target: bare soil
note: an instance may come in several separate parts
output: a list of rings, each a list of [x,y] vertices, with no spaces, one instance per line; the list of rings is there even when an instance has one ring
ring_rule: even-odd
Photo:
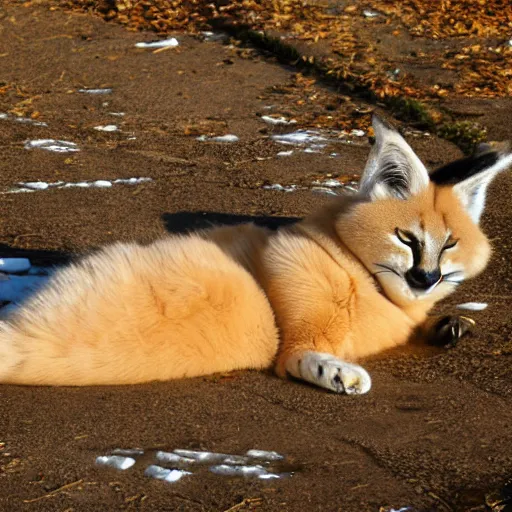
[[[438,308],[449,314],[458,303],[476,300],[489,303],[488,310],[473,315],[479,324],[476,332],[449,351],[410,347],[365,363],[375,382],[370,394],[359,397],[337,396],[300,383],[279,380],[270,373],[242,372],[229,375],[128,387],[56,388],[0,387],[0,511],[103,511],[107,510],[196,511],[376,511],[409,506],[416,511],[484,511],[485,495],[512,476],[512,352],[511,277],[512,174],[497,179],[490,193],[484,227],[496,246],[493,261],[483,276],[469,283]],[[0,2],[0,112],[27,113],[48,127],[0,118],[0,187],[3,193],[20,182],[97,180],[145,176],[154,180],[138,186],[116,185],[109,189],[64,189],[0,195],[0,256],[25,255],[40,263],[60,262],[116,240],[136,240],[146,242],[171,231],[184,231],[212,222],[234,222],[251,219],[275,225],[301,217],[325,199],[308,189],[287,193],[262,189],[263,184],[309,184],[320,176],[352,176],[362,169],[370,147],[365,137],[351,145],[335,143],[323,153],[294,152],[291,157],[276,158],[277,152],[289,149],[268,138],[276,129],[260,120],[269,111],[285,115],[298,107],[271,87],[290,83],[296,70],[280,66],[270,58],[216,41],[205,41],[178,33],[180,47],[158,52],[135,48],[135,42],[153,39],[150,33],[135,33],[91,16],[48,9],[47,3],[19,4]],[[95,458],[117,448],[188,448],[239,454],[255,447],[284,453],[297,470],[290,479],[266,481],[221,477],[205,472],[172,484],[144,478],[142,465],[122,473],[95,466]],[[468,100],[454,108],[480,109],[495,137],[509,135],[505,122],[512,113],[510,101]],[[461,155],[455,146],[431,136],[409,137],[420,157],[432,168]],[[82,151],[62,154],[23,148],[27,140],[48,138],[74,141]],[[200,142],[195,138],[201,134],[234,134],[241,138],[237,143]],[[78,92],[80,88],[112,87],[112,94],[95,95]],[[107,133],[94,130],[95,125],[117,124],[121,131]],[[336,102],[337,108],[353,110],[353,102]],[[336,98],[336,92],[318,86],[321,93]],[[306,102],[304,109],[319,108]]]

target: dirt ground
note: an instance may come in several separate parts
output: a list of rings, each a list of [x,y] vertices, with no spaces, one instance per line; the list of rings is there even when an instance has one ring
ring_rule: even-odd
[[[489,309],[473,315],[479,328],[451,351],[413,347],[365,363],[375,382],[368,396],[336,396],[300,383],[281,381],[269,373],[246,372],[184,381],[115,388],[29,388],[0,385],[0,511],[70,511],[143,510],[158,511],[379,511],[409,507],[415,511],[484,511],[485,495],[512,477],[512,355],[511,276],[512,174],[501,175],[492,188],[483,227],[494,242],[495,254],[489,269],[438,308],[448,314],[458,302],[487,301]],[[0,2],[0,112],[26,113],[47,126],[17,121],[12,113],[0,121],[0,256],[25,255],[37,263],[53,263],[117,240],[149,241],[170,231],[183,231],[211,221],[229,222],[250,219],[278,223],[301,217],[327,197],[310,190],[312,181],[332,176],[352,176],[362,169],[370,147],[366,137],[355,137],[352,145],[331,141],[324,152],[308,153],[295,149],[290,157],[277,157],[276,153],[293,148],[278,144],[268,136],[292,128],[267,125],[260,117],[269,112],[286,116],[295,109],[279,91],[297,72],[265,57],[224,43],[177,34],[180,47],[156,52],[135,47],[135,43],[153,38],[149,33],[135,33],[88,15],[49,10],[45,3],[28,5]],[[254,447],[284,453],[295,471],[292,478],[266,481],[221,477],[205,471],[174,484],[145,478],[141,464],[121,473],[94,465],[95,458],[117,448],[167,449],[186,448],[240,454]],[[146,176],[153,180],[136,186],[116,185],[107,189],[66,188],[26,193],[6,193],[20,182],[106,180]],[[455,145],[423,134],[408,140],[431,169],[461,155]],[[76,142],[80,152],[60,153],[24,148],[26,140],[55,139]],[[196,140],[199,134],[237,134],[239,143],[221,143]],[[275,183],[305,187],[289,193],[262,188]],[[367,107],[357,100],[336,103],[338,108]],[[112,88],[111,94],[80,93],[85,88]],[[497,119],[508,119],[512,111],[503,101]],[[100,132],[95,126],[118,125],[118,132]],[[501,120],[492,133],[504,134]],[[336,99],[335,91],[320,91]]]

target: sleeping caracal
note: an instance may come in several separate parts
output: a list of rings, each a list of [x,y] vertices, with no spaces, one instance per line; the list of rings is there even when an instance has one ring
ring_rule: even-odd
[[[273,231],[250,224],[233,227],[219,227],[186,236],[169,236],[148,246],[118,243],[56,272],[48,284],[5,322],[0,322],[0,382],[20,384],[73,385],[124,384],[189,377],[240,369],[261,369],[273,366],[280,377],[287,374],[336,392],[365,393],[371,388],[370,375],[353,361],[404,343],[427,324],[427,313],[435,303],[454,291],[458,284],[484,270],[491,252],[489,242],[478,226],[484,206],[486,188],[497,173],[512,164],[512,155],[490,150],[448,165],[430,174],[399,133],[374,118],[376,141],[361,179],[359,193],[339,198],[297,224]],[[446,317],[432,326],[430,334],[457,338],[469,327],[462,317]]]

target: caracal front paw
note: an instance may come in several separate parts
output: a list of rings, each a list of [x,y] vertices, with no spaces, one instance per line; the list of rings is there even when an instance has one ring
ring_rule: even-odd
[[[330,354],[307,351],[299,354],[295,354],[288,358],[286,362],[286,369],[288,373],[295,377],[329,390],[339,393],[354,394],[365,394],[371,389],[371,380],[370,376],[366,370],[360,366],[343,361]]]
[[[457,315],[455,316],[444,316],[436,319],[428,334],[428,340],[429,344],[449,348],[455,346],[460,338],[471,331],[475,325],[475,321],[471,318],[466,316]]]

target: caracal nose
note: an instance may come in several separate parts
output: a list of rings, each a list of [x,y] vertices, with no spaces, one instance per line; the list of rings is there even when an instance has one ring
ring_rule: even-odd
[[[441,278],[441,273],[439,268],[433,271],[425,271],[424,269],[417,267],[413,267],[407,271],[405,275],[407,281],[409,285],[413,288],[425,290],[436,284]]]

